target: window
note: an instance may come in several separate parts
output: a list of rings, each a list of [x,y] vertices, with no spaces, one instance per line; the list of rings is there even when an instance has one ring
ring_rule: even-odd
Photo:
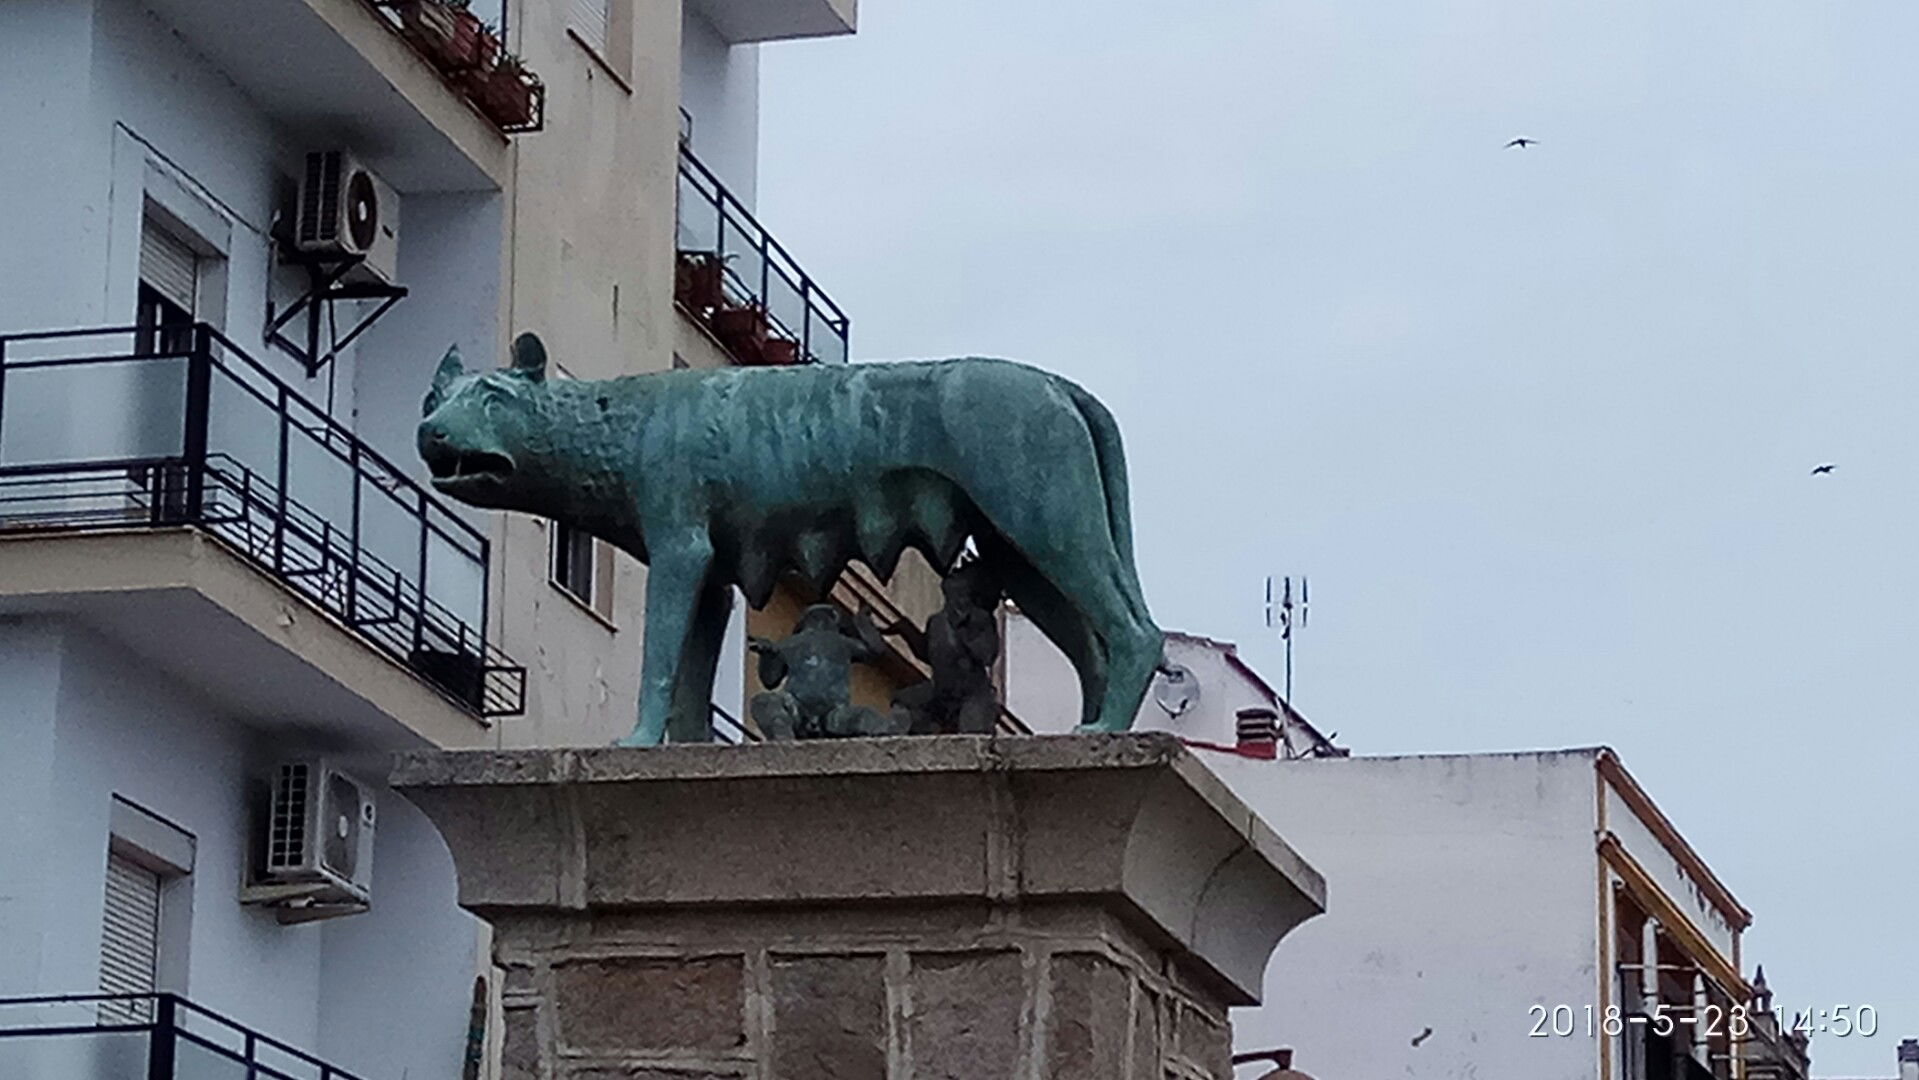
[[[572,34],[621,85],[630,89],[633,33],[632,0],[568,0],[568,26]]]
[[[194,249],[150,216],[143,220],[139,258],[139,284],[136,317],[136,351],[143,353],[185,351],[190,345],[190,330],[197,308],[201,258]]]
[[[613,548],[596,540],[589,534],[558,522],[551,522],[549,526],[550,574],[552,583],[607,620],[612,619],[613,573],[614,567]]]
[[[158,987],[161,875],[117,850],[109,852],[101,951],[101,993],[152,995]],[[140,1022],[151,1018],[151,1000],[104,1003],[102,1012],[121,1022]]]
[[[165,820],[117,797],[113,799],[105,881],[100,956],[100,992],[112,995],[151,995],[166,986],[168,973],[184,971],[185,933],[190,921],[191,894],[188,884],[194,857],[194,837]],[[101,1018],[110,1022],[145,1022],[153,1017],[151,997],[102,1004]]]
[[[610,14],[610,0],[570,0],[572,26],[588,46],[604,55],[607,49]]]

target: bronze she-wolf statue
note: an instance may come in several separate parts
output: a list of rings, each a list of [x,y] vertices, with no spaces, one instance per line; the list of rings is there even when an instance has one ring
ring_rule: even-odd
[[[1134,562],[1126,471],[1118,425],[1095,397],[1063,378],[1010,361],[970,358],[927,362],[668,371],[599,381],[546,379],[546,352],[535,335],[515,340],[511,368],[465,374],[457,350],[448,350],[426,398],[417,443],[437,489],[474,506],[544,515],[599,537],[648,564],[639,721],[627,745],[710,739],[710,691],[736,584],[754,608],[764,606],[782,573],[794,569],[822,594],[856,556],[887,578],[908,545],[949,568],[970,536],[992,577],[1074,664],[1083,690],[1083,729],[1127,730],[1162,656],[1163,640],[1145,605]]]

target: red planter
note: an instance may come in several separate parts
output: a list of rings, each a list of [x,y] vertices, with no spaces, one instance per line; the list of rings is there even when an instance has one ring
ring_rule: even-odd
[[[769,366],[789,366],[799,363],[799,343],[791,339],[772,335],[762,345],[760,350],[761,362]]]
[[[463,9],[452,8],[436,0],[406,0],[398,6],[403,34],[443,72],[454,73],[478,68],[490,62],[497,55],[498,43],[486,30],[480,19]]]
[[[539,101],[543,88],[530,74],[516,67],[490,66],[466,77],[463,82],[470,98],[495,126],[505,131],[524,130],[535,126],[539,118]]]
[[[739,363],[748,365],[761,364],[763,351],[768,339],[769,329],[764,309],[755,303],[742,307],[720,307],[712,313],[711,322],[714,334]]]

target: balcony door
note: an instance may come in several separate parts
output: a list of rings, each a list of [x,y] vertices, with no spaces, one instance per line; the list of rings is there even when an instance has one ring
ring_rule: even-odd
[[[166,228],[150,214],[142,222],[136,324],[138,353],[149,354],[186,351],[191,343],[190,325],[195,321],[200,284],[202,259],[195,249]]]

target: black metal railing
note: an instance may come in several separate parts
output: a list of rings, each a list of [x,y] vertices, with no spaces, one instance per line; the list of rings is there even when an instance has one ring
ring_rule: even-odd
[[[735,745],[762,741],[762,736],[755,730],[746,726],[742,721],[717,704],[710,704],[710,715],[714,741]]]
[[[484,716],[516,715],[524,710],[525,670],[486,641],[489,545],[478,530],[321,409],[311,404],[212,327],[198,324],[164,331],[120,328],[0,335],[0,531],[194,526],[220,538],[264,571],[313,601],[471,712]]]
[[[721,322],[728,312],[763,316],[766,330],[773,340],[790,343],[795,362],[844,363],[848,358],[849,318],[801,268],[798,262],[758,223],[752,214],[681,142],[677,214],[677,243],[682,274],[703,262],[713,270],[719,295],[699,297],[693,303],[695,317]],[[720,332],[723,343],[731,335]]]
[[[126,995],[51,995],[0,999],[0,1076],[183,1080],[230,1076],[236,1080],[361,1080],[356,1075],[176,995],[159,993]]]

